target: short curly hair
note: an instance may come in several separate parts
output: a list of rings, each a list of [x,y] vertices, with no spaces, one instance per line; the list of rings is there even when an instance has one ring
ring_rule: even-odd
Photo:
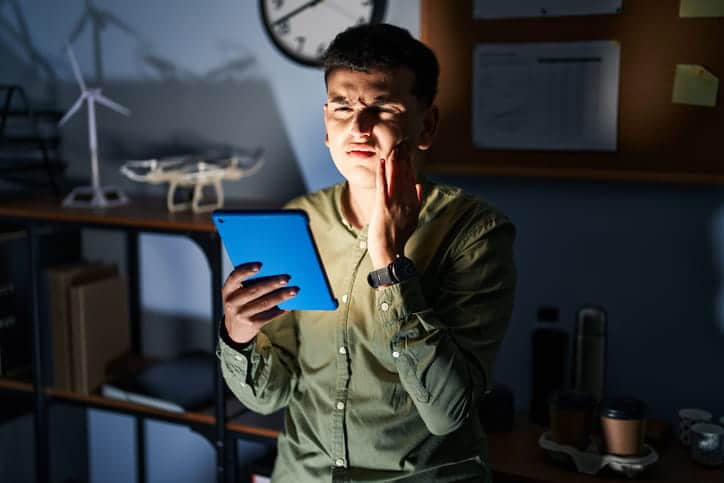
[[[323,64],[326,83],[331,72],[338,68],[345,68],[357,71],[366,72],[404,67],[409,68],[414,76],[412,93],[426,108],[431,106],[437,92],[439,66],[436,56],[430,48],[416,39],[405,29],[389,24],[371,24],[351,27],[337,35],[323,56]]]

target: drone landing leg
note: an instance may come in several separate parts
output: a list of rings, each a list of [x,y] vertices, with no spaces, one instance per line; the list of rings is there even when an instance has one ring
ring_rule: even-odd
[[[167,193],[167,207],[170,212],[177,212],[189,209],[192,205],[190,201],[184,202],[176,202],[176,198],[177,188],[186,186],[176,181],[171,181]]]
[[[192,207],[193,212],[198,213],[202,213],[212,211],[215,209],[223,207],[223,189],[221,184],[221,180],[215,180],[211,183],[205,183],[201,182],[197,183],[194,189],[194,193]],[[204,200],[203,191],[204,186],[210,186],[214,187],[215,201]]]

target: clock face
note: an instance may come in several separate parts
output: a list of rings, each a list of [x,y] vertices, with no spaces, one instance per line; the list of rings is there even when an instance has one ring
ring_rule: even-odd
[[[351,26],[379,22],[384,14],[385,0],[261,0],[261,13],[265,28],[274,44],[287,56],[295,61],[306,65],[317,66],[321,65],[320,59],[331,42],[337,34]]]

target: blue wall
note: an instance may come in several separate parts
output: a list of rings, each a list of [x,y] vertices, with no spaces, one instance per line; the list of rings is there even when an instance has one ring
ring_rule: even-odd
[[[585,303],[601,304],[609,314],[609,392],[634,394],[648,401],[655,416],[673,420],[675,408],[694,405],[724,416],[724,386],[720,372],[724,362],[724,194],[722,187],[510,178],[440,177],[492,201],[509,214],[518,227],[517,254],[519,285],[513,318],[499,358],[495,379],[513,387],[519,408],[527,408],[530,382],[529,338],[539,304],[559,306],[561,328],[571,331],[576,310]],[[130,121],[111,114],[100,114],[102,152],[106,160],[101,173],[131,190],[139,188],[115,175],[116,161],[130,155],[153,155],[154,147],[168,147],[191,132],[204,141],[248,145],[261,139],[270,157],[268,170],[228,187],[232,197],[264,192],[282,199],[296,192],[318,189],[340,179],[322,142],[324,134],[321,113],[324,94],[321,72],[287,62],[268,41],[259,22],[258,1],[220,0],[198,1],[93,1],[131,26],[133,34],[109,26],[101,36],[104,67],[99,80],[106,94],[127,104],[138,115]],[[166,356],[188,348],[191,339],[207,347],[212,300],[208,290],[209,275],[197,248],[183,240],[151,235],[142,237],[142,299],[147,353]],[[84,0],[10,0],[0,4],[0,82],[20,82],[29,87],[37,101],[66,109],[78,94],[61,47],[83,12]],[[127,456],[134,440],[127,418],[92,410],[88,417],[89,471],[94,481],[122,481],[134,472],[132,456],[122,472],[108,472],[120,446]],[[160,450],[154,471],[165,471],[181,458],[198,471],[212,471],[212,456],[203,440],[181,428],[168,428],[150,424],[148,442],[174,437],[173,455]],[[71,174],[86,177],[85,126],[80,119],[63,132]],[[124,263],[122,241],[108,234],[89,231],[84,235],[84,253],[91,258],[107,258]],[[419,0],[389,1],[387,20],[419,33]],[[84,71],[91,80],[97,73],[91,36],[87,29],[73,42]],[[179,317],[196,319],[199,336],[175,340],[173,323]],[[242,60],[243,69],[229,69],[220,79],[212,75],[215,69],[232,64]],[[151,89],[155,96],[169,95],[161,110],[148,103]],[[25,21],[31,43],[12,33]],[[189,469],[174,473],[175,482],[198,475]],[[165,72],[148,60],[166,60]],[[230,102],[213,97],[222,88]],[[166,281],[184,279],[183,288]],[[39,68],[32,51],[44,58]]]
[[[519,280],[513,318],[498,360],[496,379],[514,387],[520,407],[526,407],[529,396],[530,332],[535,326],[538,305],[559,306],[561,318],[558,326],[572,334],[576,311],[584,304],[602,305],[609,315],[608,392],[612,394],[631,394],[647,400],[654,416],[673,421],[677,407],[704,407],[715,414],[724,415],[724,386],[720,372],[724,364],[724,318],[722,312],[724,265],[721,255],[724,236],[724,189],[720,187],[534,179],[445,177],[444,181],[459,185],[491,201],[506,211],[518,227],[516,246]]]

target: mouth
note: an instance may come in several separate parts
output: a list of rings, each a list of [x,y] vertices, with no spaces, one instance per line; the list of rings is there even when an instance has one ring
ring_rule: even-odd
[[[347,154],[353,157],[363,158],[366,159],[375,156],[376,152],[375,150],[369,147],[363,146],[353,146],[345,150]]]

